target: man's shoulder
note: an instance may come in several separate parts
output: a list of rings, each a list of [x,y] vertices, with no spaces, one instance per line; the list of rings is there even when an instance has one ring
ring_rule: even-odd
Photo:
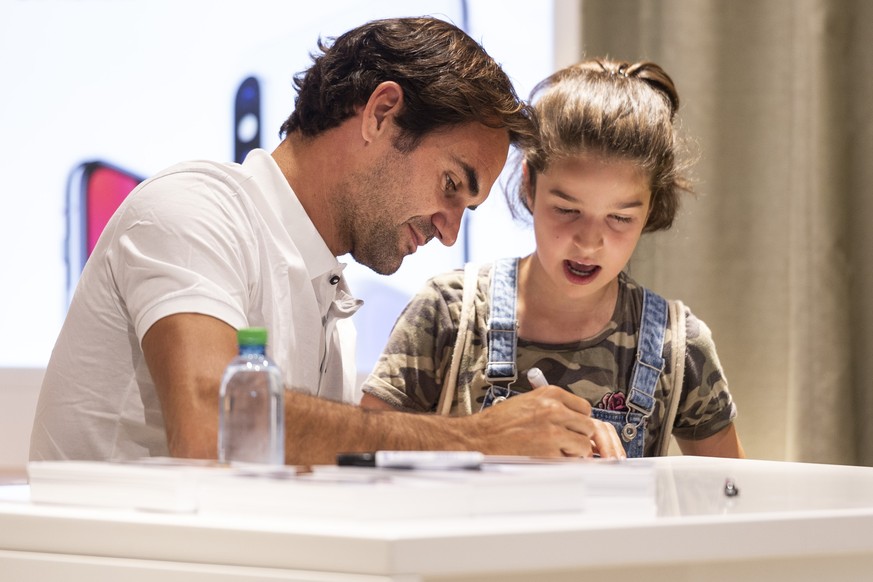
[[[241,166],[234,164],[209,160],[189,160],[176,163],[163,169],[146,180],[143,184],[158,184],[170,182],[184,182],[193,180],[197,181],[212,180],[230,185],[235,183],[240,184],[251,178],[251,174]]]
[[[252,196],[253,175],[240,165],[206,160],[191,160],[177,163],[162,170],[145,180],[128,196],[129,200],[125,206],[128,217],[137,220],[142,213],[152,216],[160,216],[172,222],[192,214],[203,217],[203,213],[211,213],[213,219],[220,222],[225,219],[236,220],[252,213],[248,210]]]

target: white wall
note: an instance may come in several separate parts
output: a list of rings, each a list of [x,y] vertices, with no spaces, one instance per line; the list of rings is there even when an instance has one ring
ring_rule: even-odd
[[[0,371],[0,473],[5,469],[19,469],[26,464],[28,452],[30,432],[39,389],[45,370],[33,368],[7,368]]]

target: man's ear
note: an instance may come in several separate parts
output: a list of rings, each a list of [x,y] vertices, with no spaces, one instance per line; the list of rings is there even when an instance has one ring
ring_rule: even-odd
[[[380,135],[390,132],[391,126],[390,120],[399,112],[403,105],[403,90],[395,81],[387,81],[378,85],[370,96],[362,111],[363,115],[361,129],[364,142],[370,142]]]

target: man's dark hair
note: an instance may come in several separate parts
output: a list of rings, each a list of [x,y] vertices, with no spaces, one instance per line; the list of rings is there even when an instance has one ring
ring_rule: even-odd
[[[528,143],[534,134],[531,110],[518,97],[507,75],[479,44],[456,26],[435,18],[424,17],[376,20],[354,29],[328,42],[318,39],[319,55],[312,55],[313,66],[293,78],[297,93],[294,111],[281,127],[280,136],[299,131],[303,136],[313,136],[337,126],[355,114],[357,108],[364,106],[375,89],[381,82],[394,81],[402,88],[404,95],[403,108],[395,119],[401,131],[396,146],[403,151],[411,151],[427,133],[440,129],[476,121],[495,128],[506,128],[513,144]]]

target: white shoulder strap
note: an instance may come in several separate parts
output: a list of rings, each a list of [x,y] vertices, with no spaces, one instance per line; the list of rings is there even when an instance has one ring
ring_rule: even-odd
[[[473,311],[473,302],[478,286],[478,279],[479,265],[472,263],[465,264],[462,305],[458,323],[457,336],[452,354],[449,372],[444,379],[436,413],[447,416],[451,410],[455,394],[466,337]]]

